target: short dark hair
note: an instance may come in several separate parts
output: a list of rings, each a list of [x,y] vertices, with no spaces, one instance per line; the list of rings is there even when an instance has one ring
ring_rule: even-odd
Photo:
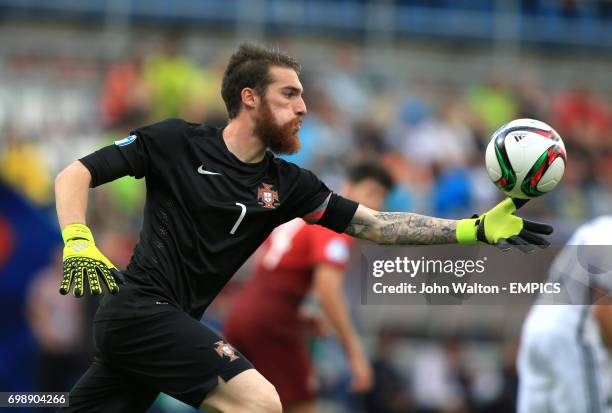
[[[358,183],[367,179],[372,179],[380,183],[386,190],[390,190],[393,187],[394,183],[393,179],[387,170],[377,163],[370,161],[360,161],[362,162],[355,163],[348,167],[347,178],[351,183]]]
[[[268,85],[272,82],[269,72],[270,67],[278,66],[293,69],[299,74],[300,70],[300,64],[292,57],[282,52],[278,49],[271,49],[265,48],[249,43],[243,43],[231,57],[224,73],[221,90],[221,94],[226,106],[228,112],[228,116],[231,120],[236,117],[240,111],[241,107],[241,91],[246,87],[253,88],[262,96],[264,96]]]

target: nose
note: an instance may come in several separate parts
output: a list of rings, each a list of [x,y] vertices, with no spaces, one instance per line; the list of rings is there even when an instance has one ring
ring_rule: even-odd
[[[300,116],[304,116],[307,112],[306,104],[305,103],[302,97],[300,96],[296,105],[295,109],[295,113]]]

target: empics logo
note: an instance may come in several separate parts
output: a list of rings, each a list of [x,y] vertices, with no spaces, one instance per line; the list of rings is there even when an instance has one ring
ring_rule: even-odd
[[[274,208],[280,205],[278,192],[274,189],[272,184],[262,183],[258,189],[258,204],[270,209]]]

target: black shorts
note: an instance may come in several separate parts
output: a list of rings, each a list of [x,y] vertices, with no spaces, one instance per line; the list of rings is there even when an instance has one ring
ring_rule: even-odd
[[[92,363],[70,392],[69,407],[59,410],[65,412],[145,412],[161,391],[194,407],[198,408],[208,393],[216,387],[219,377],[226,381],[246,370],[253,368],[251,363],[226,343],[220,335],[185,313],[169,306],[168,311],[134,319],[99,321],[94,323],[96,354]]]

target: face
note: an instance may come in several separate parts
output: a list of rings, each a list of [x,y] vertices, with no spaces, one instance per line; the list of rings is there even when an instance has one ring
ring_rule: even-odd
[[[367,178],[356,183],[352,182],[348,183],[344,191],[347,198],[351,199],[369,208],[376,210],[380,210],[383,206],[388,192],[386,188],[376,180],[371,178]]]
[[[255,133],[273,152],[281,154],[289,154],[297,152],[300,147],[298,134],[306,108],[302,95],[303,89],[296,72],[292,69],[273,66],[270,70],[272,81],[268,86],[265,96],[261,97],[256,111],[255,126]]]

